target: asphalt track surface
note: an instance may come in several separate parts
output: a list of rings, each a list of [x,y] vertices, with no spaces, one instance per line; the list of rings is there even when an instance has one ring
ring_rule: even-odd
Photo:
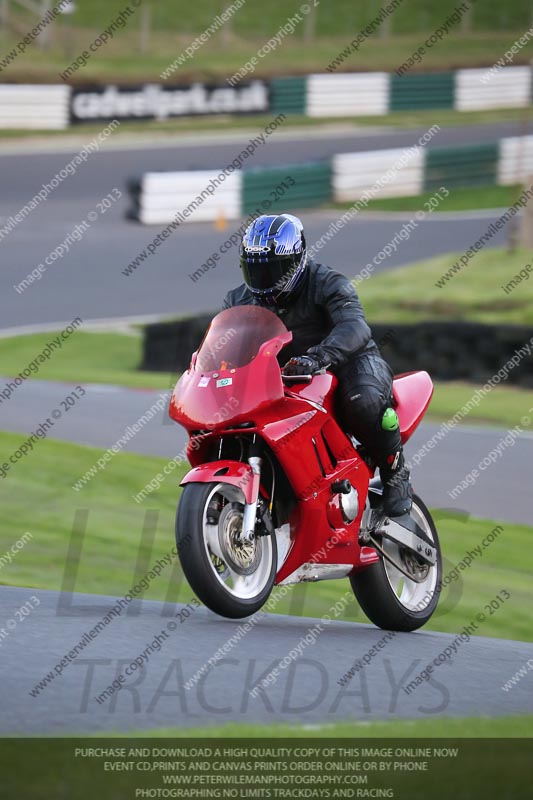
[[[0,242],[2,269],[0,273],[0,329],[67,322],[80,315],[85,320],[152,315],[175,315],[216,309],[226,291],[240,281],[236,247],[221,256],[215,267],[195,283],[189,276],[208,260],[241,223],[229,222],[225,230],[215,230],[212,224],[184,224],[128,277],[121,272],[153,240],[163,226],[143,226],[125,218],[129,203],[125,187],[128,179],[147,170],[162,170],[223,167],[247,144],[249,133],[218,144],[196,137],[198,142],[115,150],[112,140],[62,183]],[[425,130],[400,131],[362,130],[356,133],[329,134],[276,132],[248,163],[252,166],[300,162],[327,157],[335,152],[411,146]],[[30,153],[0,149],[0,224],[23,207],[79,151],[81,144],[60,152]],[[408,241],[403,241],[397,251],[375,268],[376,272],[452,250],[464,251],[486,231],[492,216],[462,214],[454,218],[432,216],[420,223]],[[398,232],[404,221],[398,218],[358,218],[342,229],[320,252],[321,259],[351,276],[356,275]],[[490,141],[501,135],[520,134],[519,123],[443,129],[429,145]],[[41,278],[20,294],[13,289],[73,232],[94,211],[97,217],[63,257],[47,267]],[[343,212],[302,211],[309,243],[315,243]],[[103,215],[96,205],[114,189],[123,193]],[[507,231],[501,230],[490,245],[504,244]]]
[[[70,733],[125,731],[165,727],[205,726],[233,721],[298,724],[402,718],[425,719],[441,716],[494,716],[533,712],[532,673],[506,693],[501,686],[533,656],[533,644],[477,637],[459,644],[449,659],[435,669],[429,679],[408,693],[403,688],[456,639],[454,635],[422,630],[389,638],[376,656],[343,687],[336,682],[385,635],[373,626],[332,620],[317,636],[314,644],[280,670],[279,677],[256,697],[249,695],[256,684],[280,663],[318,620],[263,615],[211,670],[206,670],[188,689],[184,686],[236,632],[242,621],[227,621],[200,607],[181,623],[174,616],[184,606],[134,600],[121,616],[112,620],[71,664],[35,697],[29,693],[109,610],[116,599],[86,594],[64,597],[62,607],[57,592],[16,588],[0,588],[3,610],[8,620],[32,595],[41,603],[18,625],[2,643],[3,678],[0,687],[0,734],[64,735]],[[98,704],[96,699],[158,635],[160,644],[142,668],[130,674],[118,693]],[[339,597],[349,586],[339,582]]]
[[[448,493],[508,435],[506,431],[490,428],[461,426],[452,430],[412,468],[413,487],[427,504],[435,508],[463,511],[482,518],[502,520],[531,525],[532,513],[531,500],[520,477],[528,474],[533,443],[533,434],[526,429],[520,437],[508,439],[509,446],[500,446],[500,455],[488,468],[479,470],[480,478],[454,499]],[[85,396],[57,421],[48,434],[52,438],[105,448],[112,446],[160,397],[161,393],[87,384]],[[74,386],[61,383],[28,380],[17,388],[10,399],[0,404],[1,429],[29,434],[56,409],[61,409],[60,402]],[[181,452],[186,441],[185,431],[161,411],[124,446],[124,451],[173,458]],[[406,447],[407,459],[411,458],[433,435],[440,425],[423,422]],[[149,498],[143,502],[147,507],[154,504]],[[0,389],[4,388],[5,378],[0,377]],[[9,485],[9,474],[0,483]],[[83,489],[77,495],[83,505]],[[106,480],[105,472],[95,480]],[[112,461],[106,471],[112,473]],[[13,474],[17,468],[16,463],[12,468]],[[31,451],[26,457],[32,459]],[[166,480],[175,480],[171,475]]]

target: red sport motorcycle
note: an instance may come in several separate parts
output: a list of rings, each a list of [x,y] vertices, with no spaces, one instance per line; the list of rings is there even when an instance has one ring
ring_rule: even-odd
[[[189,432],[187,455],[192,467],[181,483],[183,487],[176,518],[176,542],[181,565],[194,592],[211,610],[225,617],[240,618],[253,614],[265,604],[274,585],[348,577],[357,599],[366,615],[377,625],[388,630],[412,631],[427,623],[437,605],[442,571],[438,535],[429,511],[415,494],[411,513],[390,520],[382,511],[382,483],[374,477],[375,467],[361,445],[338,425],[334,412],[335,376],[327,371],[311,376],[284,376],[276,357],[293,336],[275,314],[260,306],[240,306],[222,311],[213,319],[189,367],[177,383],[170,402],[169,415]],[[407,441],[423,418],[434,389],[427,372],[416,372],[395,377],[393,393],[403,443]]]

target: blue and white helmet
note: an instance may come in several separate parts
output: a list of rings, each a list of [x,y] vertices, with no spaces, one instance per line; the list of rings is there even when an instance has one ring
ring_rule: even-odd
[[[259,216],[247,229],[243,237],[240,250],[240,263],[246,285],[263,305],[279,305],[286,301],[299,285],[303,279],[307,263],[307,253],[303,226],[299,218],[289,214]]]

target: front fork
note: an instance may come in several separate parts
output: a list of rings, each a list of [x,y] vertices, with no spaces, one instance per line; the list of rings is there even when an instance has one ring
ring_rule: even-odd
[[[239,538],[241,542],[252,542],[255,536],[256,519],[261,476],[262,458],[259,456],[251,456],[248,460],[252,473],[253,486],[252,487],[252,502],[245,504],[244,511],[242,529]]]

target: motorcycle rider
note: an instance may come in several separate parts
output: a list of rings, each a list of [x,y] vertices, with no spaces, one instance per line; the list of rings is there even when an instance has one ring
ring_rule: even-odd
[[[276,313],[293,334],[293,341],[281,351],[283,358],[290,356],[283,369],[285,375],[307,375],[329,368],[338,378],[336,398],[339,421],[366,449],[379,468],[383,487],[384,512],[390,517],[399,516],[410,511],[412,494],[408,469],[405,465],[397,415],[392,407],[392,385],[393,373],[374,342],[357,293],[351,282],[342,274],[309,258],[301,219],[289,214],[258,216],[245,231],[240,248],[240,263],[245,283],[228,292],[224,300],[224,308],[253,304],[264,306]]]

